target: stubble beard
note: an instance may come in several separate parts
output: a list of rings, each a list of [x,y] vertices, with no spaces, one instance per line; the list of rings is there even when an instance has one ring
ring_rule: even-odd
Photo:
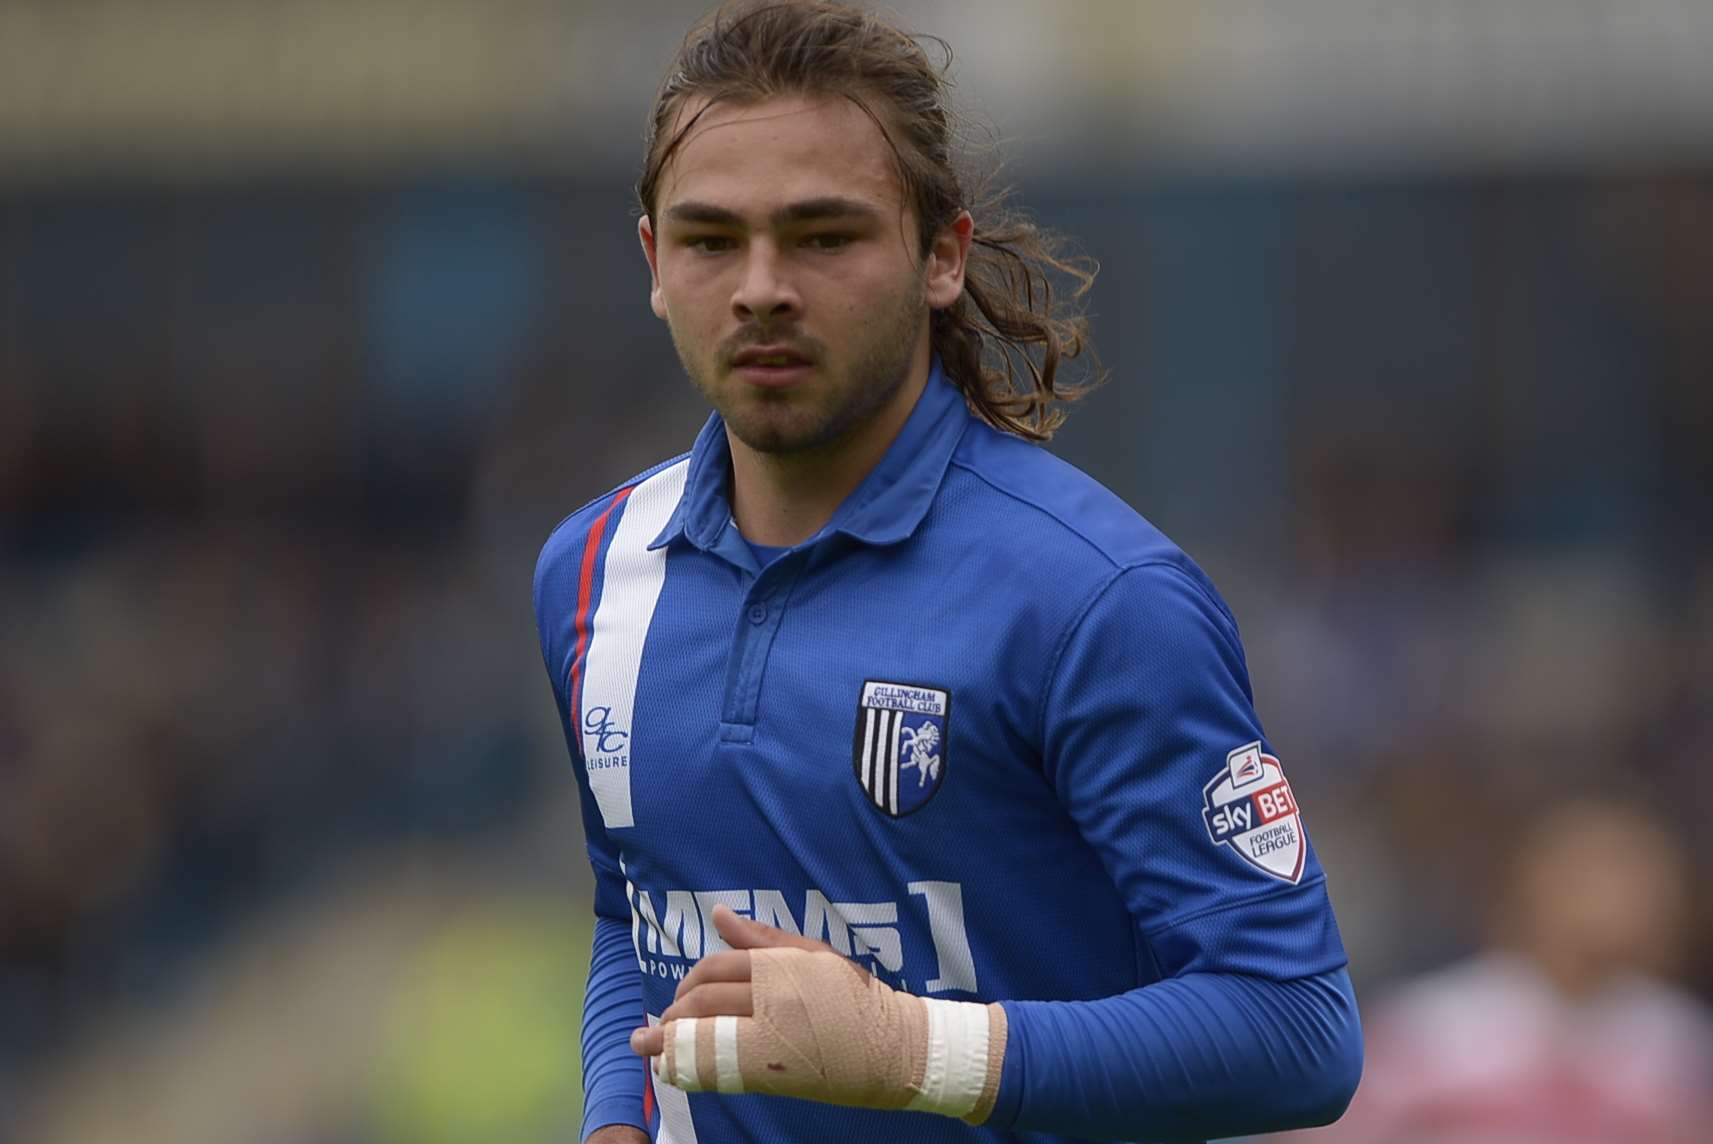
[[[676,327],[669,325],[676,350],[691,381],[720,415],[731,433],[747,447],[759,453],[780,456],[808,454],[835,446],[878,416],[893,401],[908,378],[925,304],[919,290],[901,293],[895,309],[871,322],[872,335],[864,340],[843,377],[816,379],[809,387],[820,392],[756,391],[739,379],[730,378],[724,389],[718,384],[722,367],[716,350],[705,361],[684,340]],[[828,365],[823,355],[816,365],[824,369]]]

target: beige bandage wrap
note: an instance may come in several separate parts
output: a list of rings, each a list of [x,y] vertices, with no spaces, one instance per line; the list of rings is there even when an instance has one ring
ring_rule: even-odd
[[[675,1019],[664,1024],[664,1050],[653,1066],[659,1078],[685,1091],[750,1092],[804,1098],[851,1107],[935,1112],[980,1125],[990,1114],[997,1094],[1008,1029],[1001,1005],[926,999],[893,990],[836,953],[775,948],[750,951],[754,1015]]]

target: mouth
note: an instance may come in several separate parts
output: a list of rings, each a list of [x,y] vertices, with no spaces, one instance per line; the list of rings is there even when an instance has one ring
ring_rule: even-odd
[[[733,370],[748,383],[764,388],[785,388],[799,383],[809,375],[813,367],[811,360],[805,355],[789,347],[777,346],[747,347],[733,357]]]

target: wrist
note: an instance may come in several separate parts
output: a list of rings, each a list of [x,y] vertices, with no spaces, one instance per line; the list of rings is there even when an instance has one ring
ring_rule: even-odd
[[[624,1124],[614,1124],[598,1128],[586,1138],[585,1144],[649,1144],[649,1138],[646,1132],[632,1125]]]
[[[1006,1014],[1001,1005],[916,997],[927,1012],[927,1044],[925,1072],[907,1108],[959,1118],[973,1125],[984,1123],[992,1111],[997,1097],[1008,1033]]]

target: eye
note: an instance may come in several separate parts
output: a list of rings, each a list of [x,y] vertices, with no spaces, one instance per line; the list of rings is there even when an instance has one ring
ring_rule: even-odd
[[[697,235],[684,240],[683,246],[708,254],[726,252],[735,248],[735,240],[727,236],[709,235]]]
[[[814,249],[830,251],[840,249],[849,245],[853,240],[852,236],[840,233],[822,233],[809,236],[804,240],[804,244]]]

